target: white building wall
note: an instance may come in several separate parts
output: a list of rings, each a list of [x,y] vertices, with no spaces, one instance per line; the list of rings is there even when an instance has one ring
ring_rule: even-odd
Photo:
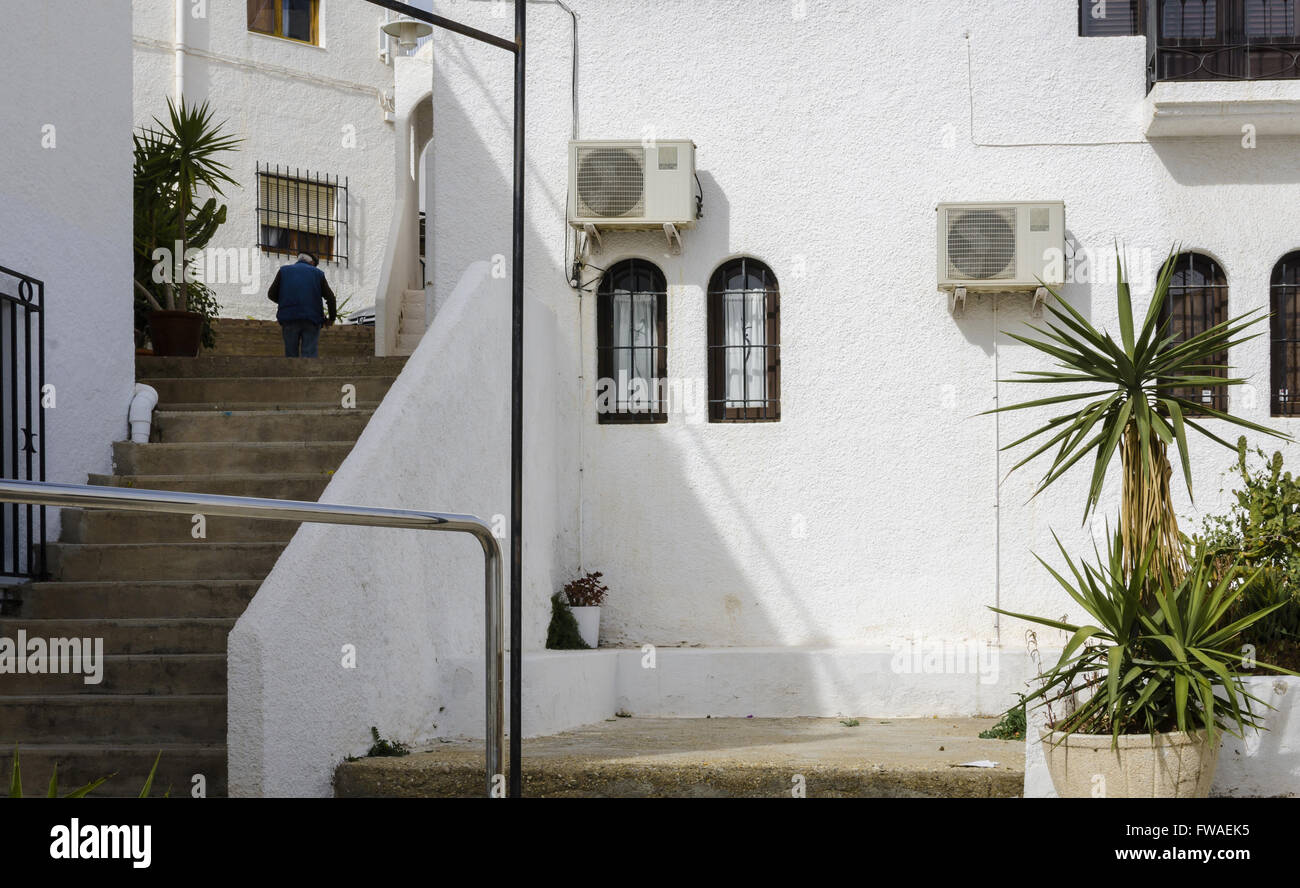
[[[85,484],[87,473],[110,471],[111,442],[127,436],[127,412],[134,385],[134,344],[132,332],[131,173],[131,59],[130,4],[125,0],[87,4],[70,0],[53,0],[25,8],[0,31],[0,55],[5,59],[3,117],[0,129],[0,264],[45,281],[46,382],[55,386],[56,405],[46,411],[46,440],[35,445],[45,448],[48,480]],[[57,536],[56,520],[48,531]]]
[[[668,256],[660,233],[612,235],[594,266],[635,255],[658,263],[670,281],[668,359],[671,375],[705,386],[705,286],[721,261],[742,253],[770,263],[781,282],[782,419],[776,424],[712,424],[677,413],[664,425],[599,426],[595,410],[595,301],[568,288],[564,267],[566,144],[570,134],[570,18],[556,6],[529,7],[527,287],[555,312],[561,333],[558,497],[559,540],[531,538],[530,545],[553,547],[563,571],[602,570],[613,591],[602,618],[607,639],[630,644],[883,646],[914,638],[997,641],[997,622],[987,605],[1055,615],[1077,611],[1030,554],[1054,555],[1053,530],[1077,556],[1118,509],[1116,477],[1091,528],[1081,526],[1086,470],[1029,500],[1037,474],[1028,469],[997,483],[1019,456],[997,452],[1049,415],[978,416],[991,406],[1045,395],[995,380],[1045,363],[998,330],[1026,333],[1027,297],[972,298],[964,317],[954,320],[935,284],[935,203],[965,200],[1065,200],[1068,235],[1082,247],[1105,251],[1118,237],[1149,280],[1173,241],[1212,253],[1227,269],[1234,313],[1267,305],[1269,273],[1282,254],[1300,247],[1300,184],[1295,140],[1264,137],[1252,151],[1235,139],[1150,142],[1144,136],[1144,39],[1077,37],[1076,3],[922,2],[863,4],[668,0],[655,4],[577,0],[581,138],[691,138],[697,143],[705,214],[678,257]],[[435,301],[441,301],[469,263],[510,255],[510,57],[453,35],[434,36],[435,101],[430,213]],[[1178,497],[1186,531],[1225,504],[1219,488],[1234,455],[1201,438],[1193,442],[1197,503]],[[1231,356],[1254,388],[1233,392],[1233,411],[1268,422],[1267,343],[1257,339]],[[1064,294],[1100,325],[1116,328],[1112,284],[1069,283]],[[487,2],[439,3],[434,10],[508,37],[512,23]],[[1022,647],[1025,625],[1004,620],[1000,641]]]
[[[394,202],[392,167],[394,127],[385,121],[380,96],[392,90],[393,70],[379,59],[379,27],[385,20],[385,10],[360,0],[321,0],[320,47],[248,31],[245,3],[185,3],[191,12],[186,27],[185,93],[190,102],[210,101],[216,120],[229,120],[229,131],[246,140],[227,161],[240,187],[226,189],[227,222],[208,246],[243,251],[245,273],[239,280],[213,283],[224,316],[274,318],[275,306],[265,296],[277,268],[293,258],[257,250],[257,162],[348,180],[349,196],[349,262],[321,262],[340,303],[347,299],[349,312],[374,304]],[[174,94],[175,3],[139,0],[134,3],[135,66],[135,124],[148,125],[155,116],[166,119],[166,99]]]

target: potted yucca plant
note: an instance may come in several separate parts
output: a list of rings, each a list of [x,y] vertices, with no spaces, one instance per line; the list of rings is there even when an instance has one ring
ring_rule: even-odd
[[[1026,703],[1049,708],[1042,746],[1059,795],[1207,796],[1223,730],[1238,736],[1245,728],[1258,726],[1252,706],[1265,704],[1246,692],[1239,667],[1239,634],[1273,608],[1226,619],[1242,594],[1235,567],[1225,576],[1203,544],[1191,544],[1179,531],[1171,496],[1170,448],[1176,449],[1189,495],[1193,491],[1187,429],[1234,449],[1203,423],[1208,417],[1281,438],[1285,435],[1180,396],[1189,387],[1240,385],[1245,379],[1217,377],[1217,357],[1253,337],[1245,332],[1264,318],[1257,312],[1221,323],[1183,341],[1171,334],[1164,309],[1174,269],[1174,250],[1160,272],[1144,321],[1137,327],[1122,258],[1116,264],[1120,340],[1096,328],[1056,292],[1045,327],[1030,327],[1043,338],[1007,334],[1055,359],[1058,370],[1021,372],[1015,381],[1076,387],[1082,391],[1006,406],[992,413],[1083,402],[1003,449],[1042,440],[1013,470],[1054,449],[1053,461],[1035,490],[1035,496],[1090,455],[1093,471],[1084,511],[1085,522],[1096,507],[1108,472],[1118,452],[1122,481],[1120,516],[1107,552],[1093,564],[1077,563],[1065,555],[1069,578],[1047,568],[1092,622],[1070,623],[993,608],[998,612],[1067,632],[1069,636],[1061,656]]]

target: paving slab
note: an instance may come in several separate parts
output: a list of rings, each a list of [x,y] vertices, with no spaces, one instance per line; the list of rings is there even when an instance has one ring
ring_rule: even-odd
[[[789,797],[801,786],[808,797],[1018,797],[1023,789],[1024,754],[1022,741],[980,740],[977,734],[993,725],[996,719],[858,719],[856,727],[844,724],[852,719],[629,718],[617,719],[552,736],[523,740],[524,795],[536,797]],[[341,764],[335,774],[336,797],[471,797],[483,795],[483,742],[451,741],[403,757],[367,758]],[[973,761],[996,761],[992,768],[959,767]]]

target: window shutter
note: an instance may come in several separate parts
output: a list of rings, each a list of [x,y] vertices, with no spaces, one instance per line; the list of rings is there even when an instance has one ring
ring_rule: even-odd
[[[1245,24],[1247,37],[1264,38],[1289,37],[1296,35],[1296,0],[1245,0]]]
[[[1103,3],[1098,0],[1080,0],[1080,36],[1132,36],[1141,34],[1140,0],[1107,0]]]
[[[336,235],[336,199],[334,186],[279,177],[262,175],[259,180],[260,225],[332,237]]]

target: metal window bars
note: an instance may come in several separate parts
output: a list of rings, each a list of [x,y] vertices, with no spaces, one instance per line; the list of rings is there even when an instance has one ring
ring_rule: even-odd
[[[1227,320],[1229,291],[1226,275],[1213,259],[1201,253],[1181,253],[1172,259],[1175,268],[1163,308],[1164,320],[1169,323],[1168,335],[1174,335],[1180,343],[1198,335]],[[1169,390],[1176,396],[1225,413],[1228,409],[1228,388],[1224,385],[1211,387],[1180,387]],[[1228,354],[1223,352],[1215,355],[1212,361],[1215,369],[1206,369],[1202,375],[1228,378]]]
[[[725,263],[713,274],[708,293],[708,362],[709,417],[712,422],[780,421],[779,286],[771,268],[756,259],[741,257]]]
[[[46,472],[44,308],[44,284],[40,279],[0,266],[0,440],[0,475],[11,481],[44,481]],[[3,541],[0,576],[19,578],[40,578],[46,574],[46,509],[15,503],[0,506],[0,537]]]
[[[1145,0],[1145,27],[1148,45],[1148,89],[1163,81],[1290,79],[1300,78],[1300,33],[1296,0]]]
[[[0,479],[0,502],[47,506],[110,509],[232,517],[466,533],[478,539],[485,556],[485,597],[486,725],[485,791],[488,796],[499,795],[504,750],[504,653],[502,563],[501,549],[488,523],[472,515],[342,505],[208,494]],[[516,685],[511,694],[519,693]]]
[[[597,291],[598,334],[597,351],[599,386],[597,397],[598,423],[667,422],[667,327],[666,318],[667,282],[663,273],[655,264],[639,259],[627,259],[613,266],[604,274]]]
[[[265,164],[259,161],[256,165],[257,191],[256,233],[258,246],[264,251],[292,256],[302,252],[313,253],[318,259],[348,266],[350,250],[349,201],[349,178],[311,172],[295,167]]]
[[[1276,417],[1289,416],[1300,416],[1300,251],[1295,251],[1283,257],[1276,265],[1271,280],[1271,414]]]

